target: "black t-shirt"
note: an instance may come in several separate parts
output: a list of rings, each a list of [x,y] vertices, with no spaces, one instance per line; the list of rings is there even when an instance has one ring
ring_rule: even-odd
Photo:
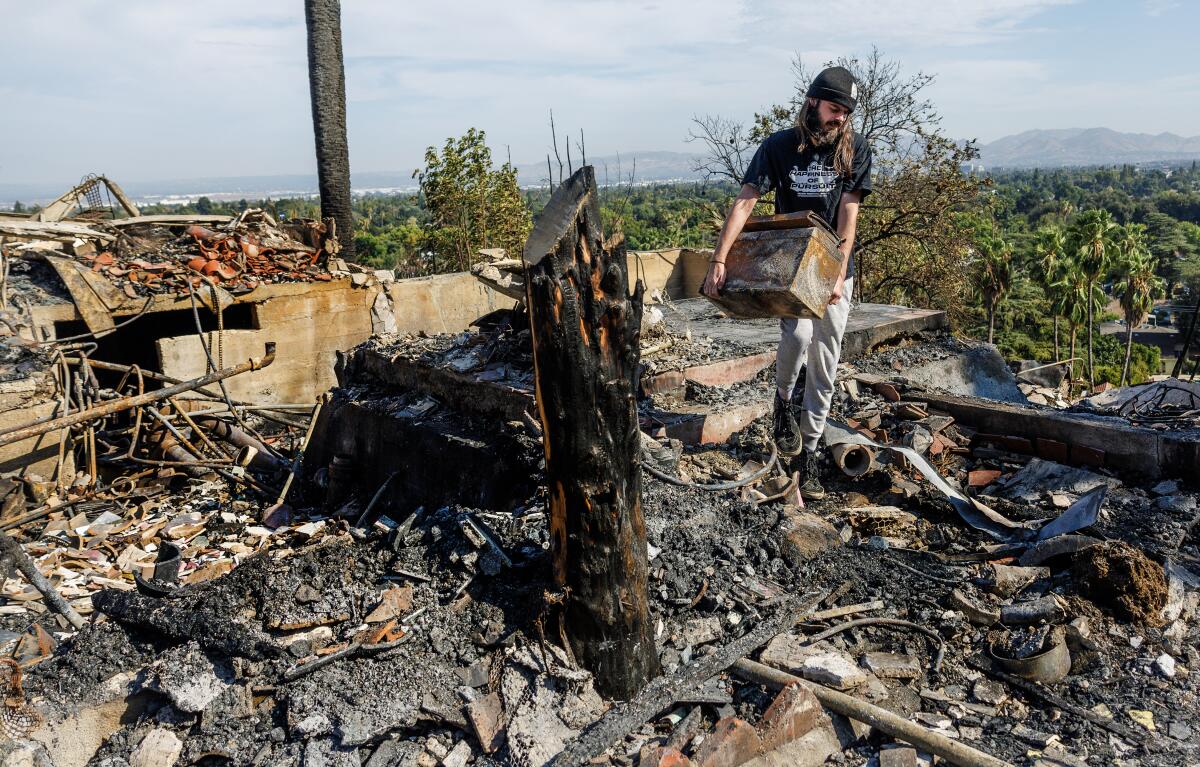
[[[864,198],[871,190],[870,172],[872,161],[871,151],[865,139],[859,134],[854,135],[854,158],[851,176],[843,179],[834,169],[833,146],[806,149],[802,152],[797,151],[799,142],[796,130],[790,128],[772,134],[759,147],[745,173],[743,183],[754,185],[762,195],[774,190],[776,213],[782,214],[809,211],[817,213],[837,231],[840,198],[843,192],[861,191]],[[847,268],[847,279],[855,274],[853,253]]]

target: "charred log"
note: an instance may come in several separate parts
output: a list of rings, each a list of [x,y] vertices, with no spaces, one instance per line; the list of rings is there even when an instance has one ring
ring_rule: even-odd
[[[660,671],[648,615],[645,528],[641,505],[639,433],[635,399],[643,287],[641,282],[629,296],[624,246],[605,249],[593,169],[589,166],[578,171],[554,193],[536,223],[525,249],[527,299],[532,333],[538,407],[543,428],[552,552],[556,582],[565,591],[565,630],[575,656],[595,677],[598,690],[612,697],[629,699]]]

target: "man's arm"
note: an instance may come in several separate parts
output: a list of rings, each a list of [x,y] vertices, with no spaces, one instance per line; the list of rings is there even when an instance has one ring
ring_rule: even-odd
[[[757,187],[751,184],[744,184],[735,200],[722,228],[702,289],[703,294],[715,298],[725,281],[725,261],[732,246],[750,216],[761,195]]]
[[[840,274],[828,303],[835,304],[842,298],[843,287],[855,241],[858,215],[863,194],[859,191],[844,193],[840,196],[838,218],[839,223],[837,233],[842,241],[839,248],[842,254],[842,262]]]

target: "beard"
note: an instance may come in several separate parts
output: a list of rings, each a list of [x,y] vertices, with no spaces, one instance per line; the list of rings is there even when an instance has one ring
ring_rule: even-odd
[[[840,139],[848,121],[840,123],[832,122],[822,125],[819,121],[817,109],[813,109],[806,115],[806,126],[810,134],[812,142],[815,146],[822,147],[834,145]]]

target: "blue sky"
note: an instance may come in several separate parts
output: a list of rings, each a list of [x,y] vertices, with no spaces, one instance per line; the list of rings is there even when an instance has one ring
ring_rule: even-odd
[[[1125,131],[1200,135],[1200,70],[1193,57],[1200,4],[1167,0],[963,0],[799,2],[792,0],[523,0],[432,3],[343,0],[351,163],[355,171],[408,171],[421,165],[424,148],[475,127],[485,129],[497,157],[510,148],[514,162],[536,162],[549,150],[548,112],[553,107],[560,132],[584,130],[589,156],[655,150],[696,151],[686,140],[692,116],[709,113],[742,119],[791,95],[794,56],[814,67],[840,54],[861,54],[877,46],[907,72],[925,71],[937,77],[928,91],[950,136],[988,140],[1029,129],[1103,126]],[[302,0],[209,0],[200,6],[180,0],[70,0],[39,4],[8,2],[4,8],[6,39],[0,50],[0,104],[4,105],[0,182],[73,182],[87,172],[106,172],[118,181],[314,172]]]

